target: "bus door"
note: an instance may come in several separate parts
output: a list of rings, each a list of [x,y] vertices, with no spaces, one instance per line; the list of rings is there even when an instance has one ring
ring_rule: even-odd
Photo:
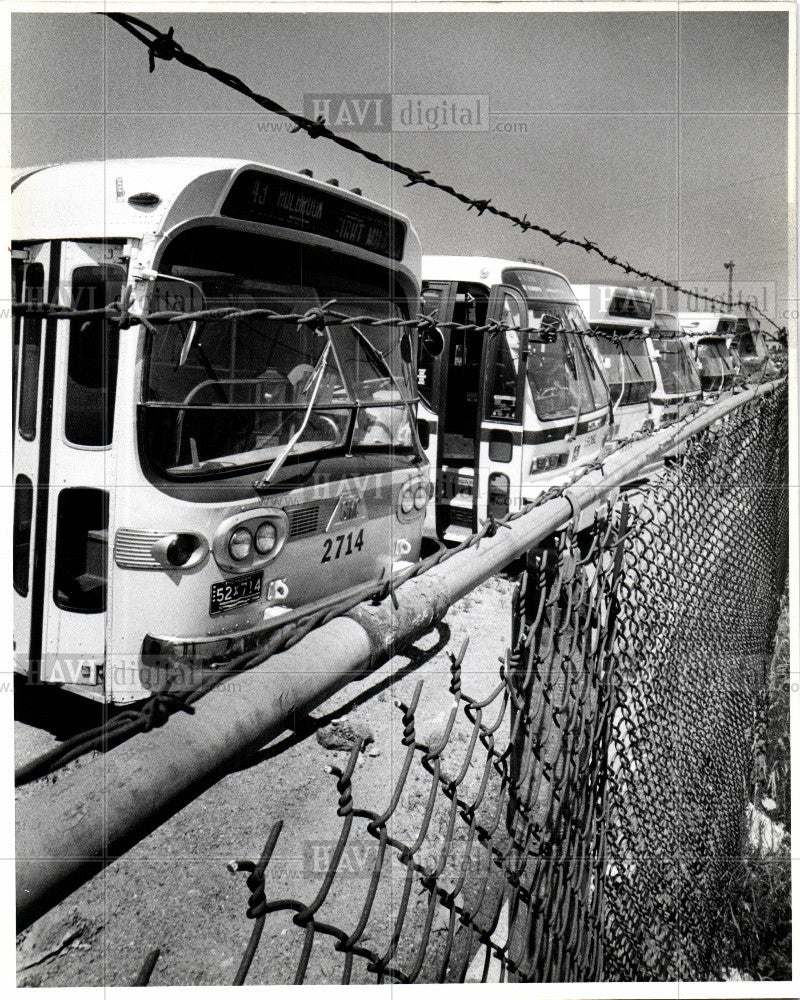
[[[475,527],[488,516],[502,517],[520,505],[523,476],[523,425],[525,398],[525,364],[527,335],[510,330],[485,335],[481,363],[482,376],[479,402],[480,424],[475,473]],[[496,321],[515,328],[527,327],[528,310],[524,297],[513,287],[498,284],[491,289],[486,322]]]
[[[434,367],[434,401],[438,418],[436,449],[437,484],[436,529],[438,535],[449,540],[458,540],[474,530],[476,496],[475,467],[477,462],[480,424],[479,413],[479,399],[481,388],[481,367],[484,333],[474,330],[449,329],[445,326],[442,330],[444,337],[444,348]],[[481,327],[485,325],[489,294],[487,286],[469,282],[449,283],[426,282],[426,295],[438,288],[440,295],[436,316],[439,323]]]
[[[29,660],[40,657],[42,588],[40,579],[46,552],[47,485],[49,470],[47,450],[42,446],[47,428],[42,428],[42,384],[52,380],[56,322],[29,316],[15,319],[13,326],[13,392],[14,514],[12,532],[13,560],[15,668],[27,673]],[[37,306],[56,297],[58,290],[58,244],[42,243],[15,250],[12,260],[13,293],[16,300]],[[41,481],[46,489],[37,489]]]
[[[109,506],[113,421],[117,382],[120,331],[101,316],[58,321],[52,342],[47,345],[43,367],[46,389],[42,399],[36,537],[31,635],[31,659],[41,681],[95,687],[94,695],[102,697],[106,642]],[[119,296],[127,276],[121,261],[121,248],[101,244],[64,242],[61,246],[59,273],[59,302],[77,309],[100,309]],[[45,506],[44,516],[39,520],[39,506]]]
[[[421,337],[418,346],[417,386],[420,398],[418,413],[418,429],[420,440],[432,470],[438,470],[440,466],[439,446],[440,402],[447,397],[447,383],[448,367],[444,360],[450,351],[450,331],[446,328],[441,330],[444,342],[443,350],[434,356],[425,351]],[[422,293],[422,314],[440,322],[452,317],[456,292],[456,282],[425,282]]]

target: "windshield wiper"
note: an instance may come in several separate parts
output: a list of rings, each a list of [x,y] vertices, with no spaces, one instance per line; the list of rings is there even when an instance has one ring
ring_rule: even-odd
[[[353,323],[350,328],[357,336],[364,346],[372,361],[376,363],[381,370],[386,374],[396,389],[402,394],[401,388],[398,383],[390,367],[383,356],[371,342],[361,329]]]
[[[577,435],[579,423],[582,413],[583,400],[579,395],[578,400],[576,414],[574,423],[571,431],[566,440],[570,441],[574,440]]]
[[[358,326],[354,324],[350,326],[373,359],[385,373],[400,397],[400,401],[405,407],[410,426],[417,443],[418,449],[422,451],[421,443],[418,436],[415,420],[411,411],[409,401],[405,398],[400,384],[383,356]],[[351,428],[351,438],[355,427],[354,421]],[[348,441],[348,451],[351,445]]]
[[[314,383],[313,391],[304,411],[300,426],[279,455],[274,459],[272,464],[262,477],[253,483],[254,488],[258,491],[265,489],[280,470],[288,457],[303,434],[309,421],[320,390],[327,365],[331,347],[331,342],[329,339],[317,362],[314,370],[309,377],[307,389]]]

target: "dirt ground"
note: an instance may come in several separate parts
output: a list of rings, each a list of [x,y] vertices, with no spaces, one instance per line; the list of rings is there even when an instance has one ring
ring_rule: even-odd
[[[230,859],[258,860],[273,822],[285,823],[267,871],[266,898],[292,898],[309,904],[316,894],[343,821],[337,815],[336,776],[325,767],[346,765],[349,751],[324,748],[317,736],[338,720],[372,738],[353,775],[354,803],[379,812],[387,807],[404,761],[402,710],[394,703],[410,701],[418,681],[424,682],[417,712],[418,733],[430,741],[445,729],[452,705],[449,653],[457,654],[465,637],[470,638],[462,670],[462,687],[474,697],[487,697],[498,683],[498,660],[509,645],[511,580],[501,576],[485,583],[453,607],[444,622],[420,640],[407,656],[399,656],[365,679],[351,683],[314,712],[307,725],[278,739],[199,796],[126,854],[19,936],[18,979],[19,986],[119,986],[131,984],[150,950],[162,950],[151,979],[151,985],[222,985],[232,983],[253,924],[245,915],[248,894],[243,873],[228,870]],[[45,702],[25,701],[16,726],[16,754],[19,763],[48,748],[76,728],[97,723],[98,708],[39,691]],[[355,925],[368,889],[375,839],[354,823],[347,854],[318,918],[350,931]],[[261,944],[247,980],[248,985],[292,982],[304,934],[284,912],[268,915]],[[380,952],[389,944],[397,902],[407,869],[392,861],[382,874],[364,944]],[[410,843],[425,814],[431,778],[418,764],[418,753],[392,821],[392,833]],[[305,982],[340,982],[342,959],[327,938],[314,946]],[[398,959],[409,958],[415,930],[424,922],[428,899],[413,891]],[[434,813],[430,828],[430,850],[434,851],[446,823],[445,813]],[[468,727],[452,734],[447,746],[466,748]],[[353,982],[375,982],[356,961]],[[447,928],[438,915],[432,927],[433,938]],[[83,714],[71,723],[60,721],[76,712]],[[451,757],[446,766],[460,767],[461,762]]]

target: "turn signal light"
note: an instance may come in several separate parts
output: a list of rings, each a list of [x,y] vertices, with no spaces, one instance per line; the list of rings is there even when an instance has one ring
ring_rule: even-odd
[[[205,558],[208,552],[208,541],[202,536],[189,531],[164,535],[154,542],[150,551],[155,564],[152,568],[159,566],[166,568],[189,569],[199,565]]]
[[[166,555],[169,562],[175,566],[184,566],[189,560],[198,547],[198,541],[197,536],[182,533],[175,536],[166,548]]]

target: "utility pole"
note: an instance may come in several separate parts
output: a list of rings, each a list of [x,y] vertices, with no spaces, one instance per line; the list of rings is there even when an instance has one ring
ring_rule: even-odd
[[[731,309],[733,302],[733,270],[735,265],[733,261],[723,263],[725,268],[728,272],[728,291],[729,309]]]

